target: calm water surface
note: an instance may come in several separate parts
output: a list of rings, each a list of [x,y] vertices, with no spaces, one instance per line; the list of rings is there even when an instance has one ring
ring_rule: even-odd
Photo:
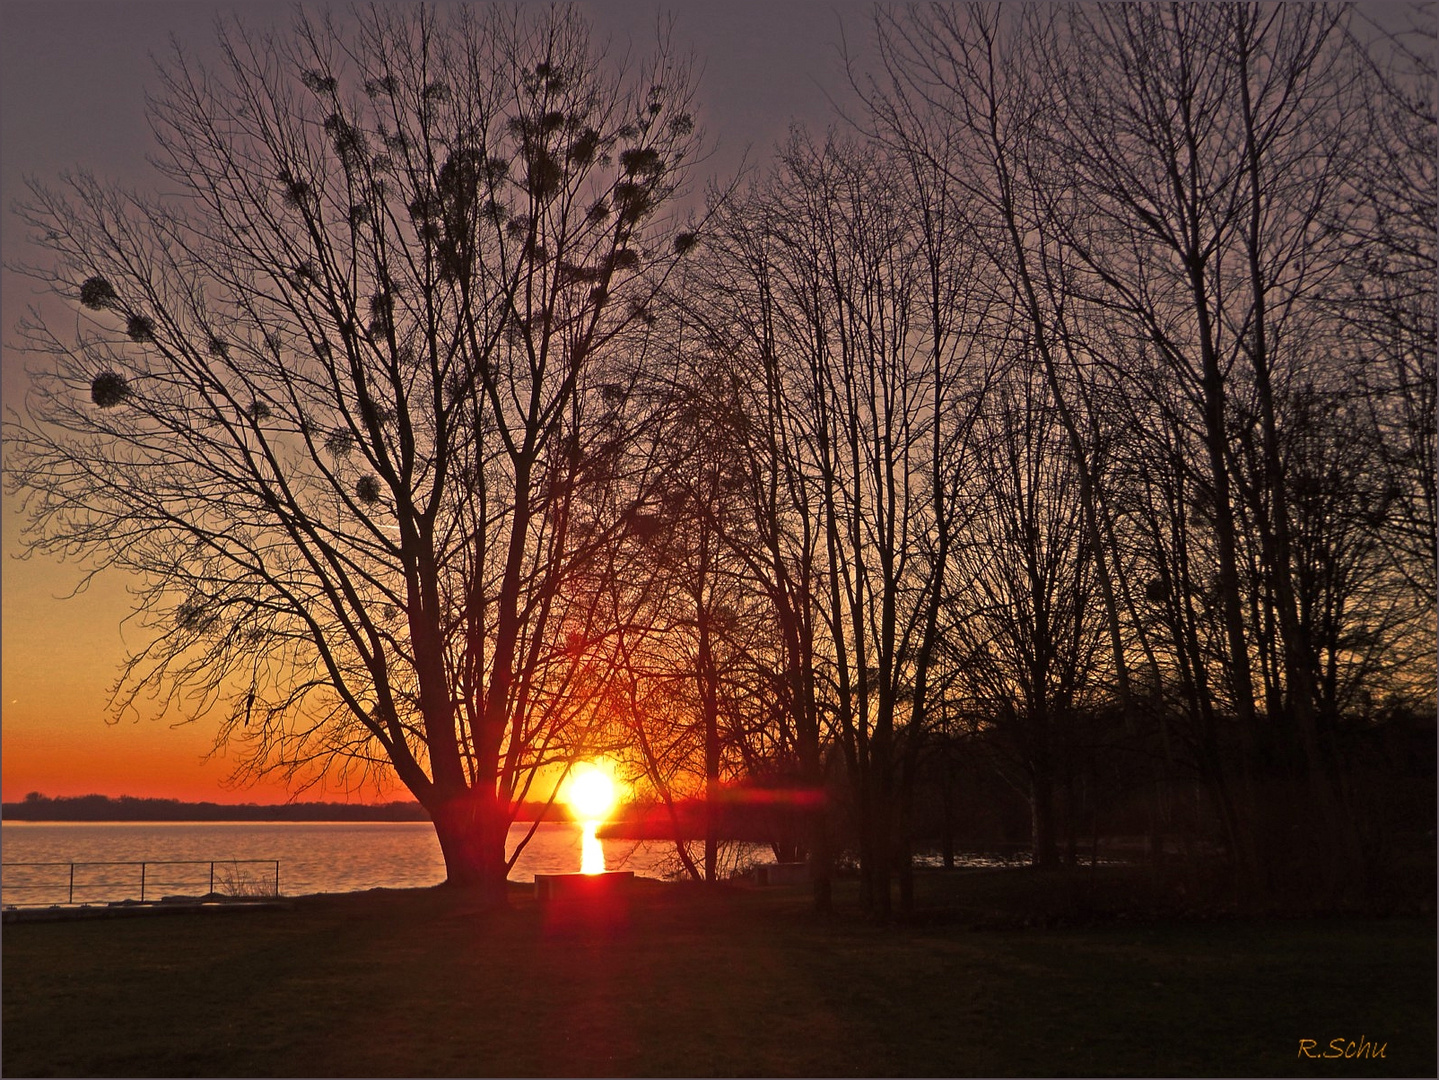
[[[432,827],[427,823],[281,823],[222,822],[210,823],[70,823],[4,822],[0,827],[4,863],[175,861],[217,861],[217,878],[255,873],[259,868],[221,867],[220,861],[279,860],[280,891],[286,895],[353,891],[379,887],[403,888],[435,886],[445,879],[443,858]],[[510,872],[511,881],[532,881],[536,873],[577,872],[581,864],[582,830],[573,823],[542,822]],[[673,845],[666,843],[603,840],[606,869],[630,869],[640,876],[663,877],[673,869]],[[4,870],[3,903],[49,903],[67,900],[68,867],[47,871],[48,878],[17,867]],[[93,895],[77,895],[76,900],[115,900],[138,895],[139,868],[106,868],[104,878],[92,876],[91,881],[135,877],[135,887],[92,888]],[[197,894],[207,891],[207,882],[164,877],[165,868],[147,868],[147,881],[160,883],[147,888],[147,899],[156,893]],[[38,889],[17,890],[14,886],[44,881],[66,886],[58,896]],[[528,822],[511,827],[508,850],[512,853],[530,827]],[[772,859],[763,848],[743,853],[754,862]],[[208,869],[185,868],[172,874],[208,876]]]

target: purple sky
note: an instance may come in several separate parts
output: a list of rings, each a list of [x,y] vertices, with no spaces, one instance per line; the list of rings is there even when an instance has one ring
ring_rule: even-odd
[[[218,785],[228,770],[223,762],[199,765],[213,732],[149,723],[108,728],[101,723],[109,688],[125,652],[121,621],[129,608],[123,578],[103,574],[83,599],[62,600],[80,578],[78,568],[45,559],[15,562],[20,517],[9,498],[0,517],[4,556],[0,594],[0,729],[3,733],[4,799],[16,799],[35,788],[53,795],[94,791],[143,795],[168,768],[188,778],[167,787],[180,798],[279,801],[278,788],[226,793]],[[216,13],[237,11],[251,25],[285,24],[293,8],[283,3],[135,2],[0,2],[0,253],[6,266],[35,259],[9,209],[29,175],[52,182],[63,170],[81,168],[128,186],[155,191],[160,183],[145,161],[152,142],[145,116],[145,91],[156,87],[152,55],[167,53],[170,35],[201,57],[212,47]],[[674,43],[692,48],[700,65],[700,118],[718,149],[704,167],[705,174],[730,175],[751,147],[750,161],[764,164],[796,118],[821,129],[834,118],[826,93],[840,97],[848,89],[839,55],[841,20],[852,45],[868,38],[868,2],[781,2],[777,0],[733,0],[723,3],[598,0],[580,6],[616,52],[648,52],[661,10],[675,15]],[[11,349],[15,326],[37,294],[33,282],[6,270],[0,283],[0,403],[16,409],[24,398],[26,358]]]
[[[5,263],[26,258],[24,242],[8,210],[29,175],[51,180],[65,169],[81,167],[125,184],[147,187],[155,183],[145,159],[150,146],[143,94],[155,86],[151,55],[166,53],[171,34],[201,56],[212,45],[215,14],[236,11],[254,26],[287,22],[291,5],[273,2],[230,4],[163,2],[0,2],[0,188],[4,209],[0,230]],[[867,36],[869,4],[853,0],[807,3],[743,0],[720,3],[679,2],[662,5],[624,0],[598,0],[580,6],[594,21],[598,37],[609,36],[617,53],[631,45],[642,53],[652,44],[657,13],[664,10],[676,16],[675,39],[694,48],[702,74],[700,100],[707,131],[720,145],[708,168],[732,172],[747,145],[753,147],[752,160],[764,160],[795,117],[821,127],[832,117],[825,91],[839,96],[847,89],[838,50],[841,19],[852,42]],[[8,341],[34,287],[23,279],[6,273],[3,284],[3,340]],[[14,357],[6,354],[4,388],[6,398],[22,389]]]

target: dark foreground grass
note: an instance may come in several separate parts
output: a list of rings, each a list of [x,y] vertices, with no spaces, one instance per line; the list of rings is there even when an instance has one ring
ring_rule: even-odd
[[[1057,929],[977,930],[953,920],[879,928],[847,916],[815,920],[801,891],[701,890],[640,882],[624,918],[542,909],[520,891],[511,910],[485,916],[466,897],[440,889],[300,899],[291,910],[7,925],[3,937],[3,1068],[5,1076],[858,1075],[1201,1075],[1434,1076],[1436,1063],[1435,929],[1428,918],[1162,922]],[[1384,1059],[1310,1060],[1298,1056],[1299,1039],[1360,1041],[1386,1045]]]

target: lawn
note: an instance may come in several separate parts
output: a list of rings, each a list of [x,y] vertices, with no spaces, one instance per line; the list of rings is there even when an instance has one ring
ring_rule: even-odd
[[[465,896],[444,890],[397,891],[299,899],[292,909],[5,925],[3,940],[3,1070],[6,1076],[649,1075],[1436,1075],[1435,926],[1430,918],[1100,922],[1059,928],[985,929],[952,917],[877,928],[850,914],[844,887],[840,915],[817,920],[801,890],[701,889],[640,882],[625,914],[601,918],[564,908],[542,908],[520,889],[510,910],[484,915]],[[1300,1039],[1359,1041],[1385,1045],[1384,1059],[1310,1060],[1299,1056]]]

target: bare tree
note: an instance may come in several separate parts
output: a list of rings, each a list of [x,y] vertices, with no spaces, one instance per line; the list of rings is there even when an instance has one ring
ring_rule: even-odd
[[[1389,478],[1383,518],[1398,572],[1409,580],[1419,606],[1430,608],[1436,592],[1436,534],[1436,389],[1439,379],[1436,357],[1434,282],[1439,276],[1439,246],[1435,237],[1439,121],[1436,117],[1436,87],[1434,6],[1409,4],[1407,25],[1402,32],[1382,34],[1368,49],[1364,89],[1366,105],[1362,156],[1351,176],[1354,192],[1330,215],[1343,243],[1363,256],[1345,261],[1346,287],[1336,296],[1336,310],[1359,354],[1354,368],[1357,393],[1368,405],[1376,438],[1374,447]]]
[[[1223,6],[1207,9],[1128,7],[1074,14],[1063,26],[1076,58],[1057,90],[1065,108],[1053,131],[1084,213],[1064,235],[1091,277],[1080,289],[1097,303],[1129,320],[1188,396],[1204,440],[1206,515],[1212,528],[1232,706],[1247,749],[1242,763],[1254,801],[1253,772],[1274,729],[1292,729],[1302,749],[1311,805],[1331,843],[1345,835],[1332,770],[1316,721],[1312,648],[1295,599],[1290,487],[1281,450],[1281,408],[1287,385],[1305,362],[1312,363],[1323,314],[1317,298],[1343,259],[1325,228],[1325,208],[1336,199],[1351,156],[1352,79],[1342,31],[1343,9]],[[1254,664],[1273,654],[1263,717],[1256,710]],[[1246,591],[1243,576],[1247,559],[1263,574],[1257,589]],[[1238,525],[1247,505],[1254,547],[1249,549]],[[1259,829],[1262,844],[1274,841],[1273,830]]]
[[[646,309],[689,236],[662,213],[698,149],[689,70],[664,41],[648,64],[625,70],[593,49],[585,21],[572,9],[371,8],[346,25],[300,16],[288,37],[223,28],[218,68],[206,70],[178,52],[162,70],[163,90],[152,107],[161,169],[175,196],[153,200],[74,175],[53,190],[34,182],[21,214],[56,264],[35,274],[84,311],[80,318],[35,317],[26,328],[28,347],[48,361],[25,416],[10,423],[11,483],[28,502],[31,546],[136,573],[138,607],[154,636],[128,663],[116,702],[123,711],[157,687],[201,717],[220,699],[230,704],[219,738],[244,746],[252,769],[390,768],[432,815],[451,879],[504,898],[507,825],[541,769],[580,752],[613,658],[602,588],[607,549],[647,493],[627,435],[640,420],[622,392],[646,357]]]
[[[663,478],[652,519],[654,534],[647,539],[656,572],[672,586],[664,633],[652,639],[659,678],[671,680],[670,700],[685,705],[694,722],[679,725],[695,733],[704,807],[703,881],[717,881],[722,780],[743,776],[746,741],[733,739],[735,724],[724,725],[725,714],[734,722],[741,698],[764,699],[767,687],[762,676],[743,689],[736,685],[736,671],[749,651],[751,621],[743,616],[754,598],[746,583],[744,567],[726,538],[746,477],[731,434],[743,428],[743,404],[719,357],[693,347],[688,339],[696,333],[680,317],[676,340],[680,374],[670,391],[675,401],[662,426],[656,465]]]
[[[773,620],[779,659],[768,667],[775,679],[775,710],[768,734],[772,777],[783,777],[785,748],[792,752],[801,798],[811,804],[801,810],[808,824],[805,841],[817,910],[828,911],[831,904],[831,825],[823,797],[826,784],[824,757],[830,734],[823,720],[820,681],[825,666],[820,654],[821,535],[817,496],[810,482],[800,416],[802,405],[792,392],[784,349],[792,313],[778,306],[784,280],[772,217],[762,184],[752,184],[746,192],[716,199],[714,227],[705,241],[704,257],[693,262],[683,279],[684,295],[676,298],[700,331],[690,347],[709,371],[724,374],[723,391],[744,400],[728,407],[724,434],[743,480],[736,506],[714,522],[727,547],[745,568],[747,582]]]
[[[880,138],[949,178],[957,197],[964,200],[979,249],[987,256],[992,299],[1008,332],[1029,338],[1028,353],[1040,364],[1074,464],[1100,601],[1107,618],[1112,680],[1125,723],[1132,732],[1141,709],[1132,686],[1134,635],[1143,631],[1133,616],[1136,603],[1121,561],[1115,519],[1096,449],[1116,420],[1103,404],[1106,388],[1083,308],[1074,294],[1077,260],[1063,233],[1079,212],[1065,182],[1053,139],[1046,138],[1051,102],[1040,74],[1051,57],[1065,55],[1055,33],[1055,10],[971,4],[877,12],[876,27],[884,77],[864,85],[870,116]],[[1151,825],[1156,836],[1160,827],[1157,814]]]
[[[1101,664],[1106,630],[1097,605],[1092,546],[1088,544],[1075,466],[1038,366],[1022,364],[991,394],[975,441],[983,447],[978,510],[966,529],[957,560],[967,587],[952,594],[945,644],[953,656],[963,696],[1004,745],[1022,777],[1032,810],[1034,863],[1045,867],[1058,863],[1057,802],[1061,789],[1070,790],[1082,754],[1078,718],[1104,687]]]
[[[880,919],[890,914],[894,863],[907,864],[903,795],[916,759],[906,748],[922,731],[950,527],[959,509],[967,426],[985,378],[975,348],[981,319],[962,284],[972,264],[957,255],[965,239],[959,219],[916,228],[910,211],[918,205],[905,166],[873,142],[831,138],[821,145],[796,132],[762,198],[766,323],[762,344],[775,363],[785,404],[781,421],[816,523],[815,624],[824,631],[815,653],[823,661],[821,694],[833,710],[833,731],[847,763],[867,906]],[[931,215],[952,213],[952,203],[927,205]]]

